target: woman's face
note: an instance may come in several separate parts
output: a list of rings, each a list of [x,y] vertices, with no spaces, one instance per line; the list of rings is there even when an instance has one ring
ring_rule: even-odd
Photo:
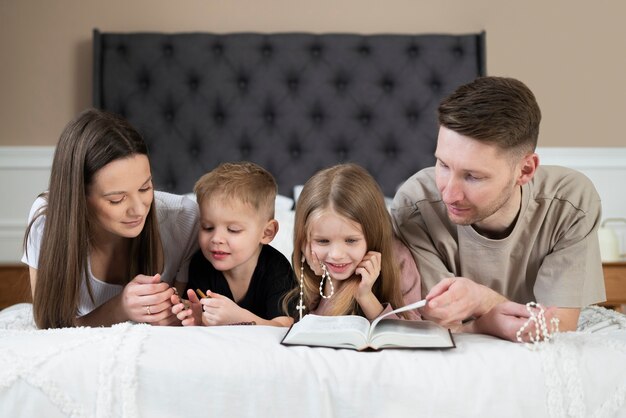
[[[113,161],[103,167],[95,174],[92,184],[88,186],[87,197],[87,205],[91,222],[91,235],[97,239],[117,237],[130,238],[138,237],[143,228],[153,200],[153,191],[149,161],[146,155],[137,154]]]

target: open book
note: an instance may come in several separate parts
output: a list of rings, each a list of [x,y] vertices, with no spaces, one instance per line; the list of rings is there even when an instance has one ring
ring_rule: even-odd
[[[453,348],[455,344],[450,331],[434,322],[424,320],[418,321],[395,319],[383,319],[389,315],[425,306],[425,299],[387,313],[377,318],[371,323],[364,317],[352,315],[348,316],[323,316],[308,314],[290,328],[281,343],[285,345],[296,345],[319,346],[360,350],[370,349],[379,350],[385,348]]]

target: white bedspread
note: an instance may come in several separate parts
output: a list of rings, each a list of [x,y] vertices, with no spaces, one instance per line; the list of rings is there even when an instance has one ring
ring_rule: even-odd
[[[288,347],[280,345],[285,329],[260,326],[246,326],[179,328],[126,323],[109,328],[84,328],[39,331],[32,324],[31,305],[22,304],[0,312],[0,417],[201,417],[399,417],[404,416],[437,417],[593,417],[626,417],[626,317],[600,308],[590,308],[583,311],[578,332],[557,335],[554,341],[533,351],[522,345],[478,335],[455,334],[457,348],[448,350],[386,350],[379,352],[360,352],[324,348]]]

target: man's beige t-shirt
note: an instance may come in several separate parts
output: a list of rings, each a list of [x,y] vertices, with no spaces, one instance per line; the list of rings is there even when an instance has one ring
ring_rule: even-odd
[[[548,306],[577,308],[606,300],[597,232],[601,215],[600,198],[590,180],[579,172],[562,167],[540,166],[531,181],[522,187],[522,204],[516,224],[508,238],[496,240],[483,237],[470,226],[455,225],[449,221],[445,205],[436,186],[434,167],[425,169],[412,176],[401,186],[394,199],[391,211],[396,231],[412,252],[421,275],[424,294],[444,277],[463,276],[489,287],[513,301],[520,303],[535,301]]]

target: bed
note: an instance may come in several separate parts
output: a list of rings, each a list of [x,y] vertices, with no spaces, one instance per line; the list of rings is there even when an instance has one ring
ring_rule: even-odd
[[[378,417],[418,416],[423,417],[626,417],[626,321],[623,315],[600,308],[587,308],[582,315],[580,331],[558,335],[555,340],[536,349],[486,336],[463,334],[455,336],[457,348],[448,350],[385,350],[378,352],[361,352],[325,348],[289,347],[279,344],[285,332],[282,328],[241,326],[178,328],[126,323],[107,328],[84,328],[38,331],[32,323],[32,305],[22,304],[5,309],[0,315],[0,417],[176,417]]]
[[[125,323],[108,328],[36,330],[32,321],[32,305],[22,304],[0,311],[0,416],[95,416],[151,416],[302,417],[424,416],[428,417],[505,416],[613,416],[626,417],[626,317],[596,306],[583,310],[578,332],[559,334],[552,341],[533,348],[480,335],[455,335],[456,348],[448,350],[387,350],[368,352],[280,345],[286,329],[258,326],[171,328]],[[280,194],[275,208],[281,231],[273,244],[290,258],[294,200],[301,185],[318,169],[346,161],[359,163],[371,172],[388,198],[415,171],[433,164],[437,130],[436,109],[439,100],[459,85],[485,74],[485,33],[386,35],[284,33],[272,34],[246,33],[222,34],[198,33],[104,33],[94,30],[94,106],[122,114],[144,135],[149,147],[155,185],[159,189],[181,194],[190,193],[197,177],[224,161],[250,160],[266,167],[277,179]]]

